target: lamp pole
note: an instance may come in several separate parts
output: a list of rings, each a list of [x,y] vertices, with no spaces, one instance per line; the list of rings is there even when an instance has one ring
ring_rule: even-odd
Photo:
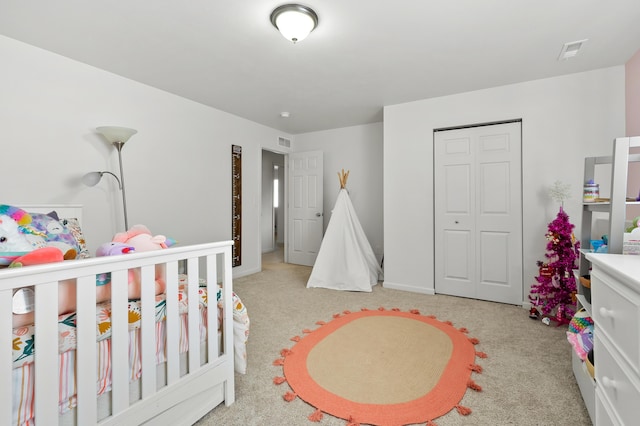
[[[122,159],[121,152],[123,145],[124,147],[124,142],[115,141],[117,142],[113,142],[118,152],[119,165],[120,169],[120,174],[122,197],[123,203],[124,217],[125,227],[125,231],[129,229],[128,220],[127,207],[126,200],[125,183],[124,179]]]

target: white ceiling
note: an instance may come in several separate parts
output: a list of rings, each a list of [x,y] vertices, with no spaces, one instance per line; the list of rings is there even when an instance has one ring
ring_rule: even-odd
[[[270,23],[270,11],[287,1],[269,0],[0,0],[0,34],[34,45],[291,134],[335,128],[382,121],[382,106],[624,64],[640,49],[640,0],[303,0],[319,15],[319,27],[296,46],[284,39]],[[580,54],[569,60],[556,60],[564,43],[588,38]],[[290,118],[280,118],[281,111],[290,111]]]

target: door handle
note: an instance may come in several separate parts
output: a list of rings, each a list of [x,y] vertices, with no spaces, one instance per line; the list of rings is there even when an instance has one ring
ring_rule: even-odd
[[[315,214],[317,218],[318,217],[321,217],[322,215],[322,213],[319,213],[319,212]]]
[[[455,224],[459,224],[459,221],[455,220],[457,221],[454,221]]]

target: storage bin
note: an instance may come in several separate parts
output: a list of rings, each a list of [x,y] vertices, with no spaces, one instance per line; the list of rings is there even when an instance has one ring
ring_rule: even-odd
[[[580,284],[582,289],[581,293],[583,294],[589,304],[591,301],[590,275],[584,275],[579,278]]]

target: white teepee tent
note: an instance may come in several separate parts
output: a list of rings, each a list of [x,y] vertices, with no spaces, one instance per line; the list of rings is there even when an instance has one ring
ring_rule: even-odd
[[[320,247],[319,252],[307,284],[307,288],[318,287],[340,290],[372,292],[372,288],[382,276],[382,270],[369,243],[356,214],[347,191],[345,187],[349,172],[345,173],[342,169],[342,174],[338,173],[341,186],[328,226]]]

